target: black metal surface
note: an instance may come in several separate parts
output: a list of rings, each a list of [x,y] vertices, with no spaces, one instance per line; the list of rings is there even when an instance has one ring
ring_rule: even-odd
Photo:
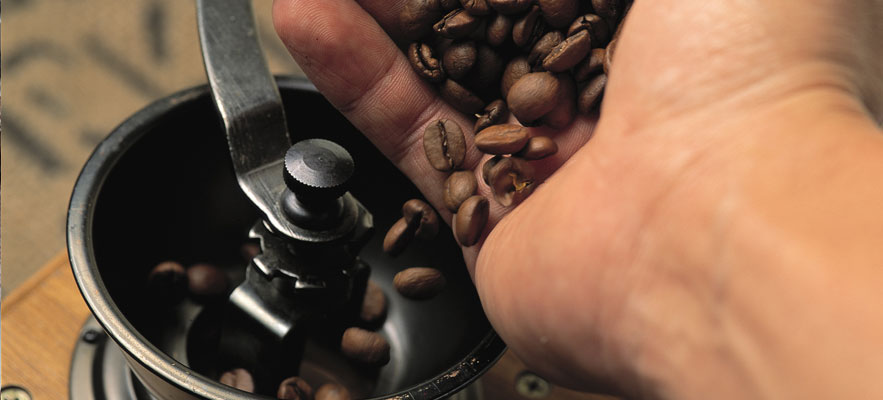
[[[216,120],[206,87],[185,91],[151,105],[122,124],[97,148],[79,177],[71,201],[68,223],[68,247],[74,274],[84,298],[101,325],[120,346],[134,374],[158,398],[252,399],[265,397],[244,393],[217,383],[210,366],[193,369],[184,365],[197,365],[198,352],[189,357],[164,345],[168,337],[182,334],[181,325],[193,324],[171,310],[159,308],[143,290],[147,273],[157,262],[173,259],[186,265],[207,261],[223,268],[235,284],[244,281],[245,261],[238,252],[259,212],[238,189],[221,127]],[[381,252],[382,235],[373,235],[358,256],[373,269],[371,276],[384,290],[389,298],[390,310],[381,331],[392,346],[391,362],[373,375],[367,395],[380,397],[435,398],[453,393],[477,377],[497,359],[504,347],[484,316],[450,229],[442,229],[435,243],[416,243],[395,260]],[[421,197],[416,188],[304,80],[280,80],[287,116],[308,131],[343,144],[352,154],[357,166],[350,191],[373,213],[376,228],[382,233],[401,216],[401,204],[408,199]],[[441,269],[450,283],[445,292],[431,301],[417,302],[400,297],[392,287],[392,275],[408,266],[429,266]]]

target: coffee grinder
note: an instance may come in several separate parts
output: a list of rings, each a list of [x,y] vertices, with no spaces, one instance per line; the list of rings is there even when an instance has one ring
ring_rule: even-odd
[[[506,347],[487,321],[450,230],[443,226],[435,242],[416,243],[395,259],[381,252],[382,233],[401,216],[401,205],[408,199],[421,197],[419,191],[305,80],[272,78],[258,44],[250,0],[198,0],[199,33],[210,86],[183,91],[149,105],[119,126],[93,151],[74,188],[68,218],[68,248],[76,281],[95,318],[85,323],[71,363],[71,399],[273,399],[279,380],[297,374],[317,386],[325,381],[345,384],[357,398],[429,399],[450,397],[468,399],[480,397],[476,379],[494,363]],[[187,299],[172,306],[162,305],[145,290],[145,278],[154,264],[171,259],[186,264],[208,262],[221,267],[234,286],[222,301],[206,304]],[[384,290],[390,307],[379,331],[391,345],[390,362],[381,368],[367,368],[342,357],[335,347],[347,316],[359,307],[369,277]],[[448,282],[444,292],[429,301],[404,299],[392,287],[393,274],[410,266],[429,266],[442,270]],[[220,370],[238,365],[253,371],[256,393],[239,391],[216,381]],[[260,253],[248,261],[238,251],[246,241],[260,246]]]

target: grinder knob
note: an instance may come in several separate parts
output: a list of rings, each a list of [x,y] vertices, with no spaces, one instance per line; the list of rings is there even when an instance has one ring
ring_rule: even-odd
[[[299,142],[290,147],[284,158],[284,179],[289,191],[283,195],[283,209],[288,217],[297,222],[319,222],[335,216],[335,210],[339,210],[340,202],[336,200],[348,190],[348,183],[354,172],[354,162],[348,151],[334,142],[323,139],[307,139]]]

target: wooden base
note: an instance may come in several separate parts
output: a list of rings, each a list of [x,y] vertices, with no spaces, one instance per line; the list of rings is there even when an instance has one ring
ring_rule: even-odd
[[[89,311],[76,286],[66,253],[57,256],[24,284],[8,296],[0,306],[0,351],[2,355],[2,386],[15,385],[23,387],[29,391],[34,399],[68,399],[68,382],[71,357],[81,326],[89,315]],[[516,379],[526,370],[522,362],[509,351],[482,379],[486,400],[526,399],[516,391]],[[545,399],[556,400],[611,400],[611,397],[581,393],[551,386]]]

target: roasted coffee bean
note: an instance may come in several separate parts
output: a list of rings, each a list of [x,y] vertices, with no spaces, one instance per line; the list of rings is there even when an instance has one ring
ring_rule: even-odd
[[[356,327],[350,327],[344,331],[341,341],[341,352],[346,356],[358,362],[375,366],[379,366],[387,364],[390,358],[390,345],[384,337],[377,333]]]
[[[591,0],[592,6],[596,14],[608,21],[615,23],[624,15],[625,7],[623,0]]]
[[[460,0],[463,8],[470,14],[476,16],[482,16],[487,15],[491,13],[491,9],[488,4],[486,0]]]
[[[486,33],[486,40],[488,44],[499,47],[505,43],[511,38],[512,29],[514,22],[511,17],[503,14],[496,14],[490,21],[487,26]]]
[[[506,98],[510,111],[522,124],[528,125],[541,118],[555,107],[559,96],[560,84],[554,74],[547,72],[527,73],[511,87]]]
[[[573,35],[568,37],[551,51],[543,61],[543,67],[547,70],[553,72],[563,72],[571,68],[576,65],[588,55],[591,50],[591,37],[588,31],[582,30]]]
[[[416,40],[432,32],[433,24],[441,18],[444,14],[443,10],[438,0],[407,0],[403,7],[399,18],[401,22],[401,27],[403,35],[410,40]]]
[[[407,220],[400,218],[390,228],[385,235],[383,243],[383,251],[389,255],[394,257],[400,254],[407,246],[415,235],[416,227],[417,226],[409,225]]]
[[[429,240],[434,238],[438,232],[439,228],[439,218],[433,207],[421,200],[417,199],[412,199],[403,204],[402,209],[404,218],[408,224],[416,226],[414,233],[415,236],[423,240]]]
[[[600,48],[605,46],[610,38],[610,33],[608,24],[597,15],[593,14],[586,14],[576,18],[567,30],[567,36],[572,36],[578,32],[584,30],[588,31],[590,34],[593,47]]]
[[[587,115],[594,111],[601,100],[607,81],[607,75],[603,74],[600,74],[588,82],[581,90],[577,99],[578,109],[580,113]]]
[[[474,41],[466,41],[453,44],[447,48],[443,56],[443,67],[449,77],[453,79],[460,79],[468,73],[472,69],[476,62],[477,56],[477,50]]]
[[[564,35],[559,31],[551,31],[542,36],[533,47],[528,55],[527,60],[530,64],[534,72],[544,71],[545,70],[542,66],[542,62],[550,52],[564,40]]]
[[[414,42],[408,47],[408,58],[413,69],[423,78],[431,82],[442,82],[446,77],[445,72],[440,61],[435,55],[431,46],[424,43]]]
[[[557,144],[551,138],[543,136],[534,136],[536,137],[531,137],[526,146],[518,153],[516,155],[527,160],[538,160],[553,155],[557,152],[558,148]]]
[[[499,13],[508,15],[521,13],[529,9],[532,3],[532,0],[487,0],[488,4]]]
[[[277,399],[296,400],[313,400],[313,391],[310,385],[303,379],[299,377],[289,377],[281,382],[278,389],[277,394]]]
[[[449,105],[461,112],[469,115],[477,113],[484,108],[485,102],[475,94],[452,79],[447,79],[439,88],[439,94]]]
[[[570,125],[576,114],[576,85],[572,77],[568,74],[557,74],[556,77],[559,82],[559,95],[555,107],[542,118],[542,123],[554,129],[563,129]]]
[[[495,165],[505,157],[499,155],[490,158],[483,164],[482,169],[482,180],[486,183],[484,184],[490,185],[489,177],[492,170]]]
[[[460,206],[465,200],[474,195],[477,189],[477,181],[472,171],[458,171],[451,174],[446,180],[444,184],[444,193],[443,197],[445,205],[452,213],[456,213]]]
[[[200,302],[204,302],[222,299],[225,296],[229,286],[229,280],[226,274],[219,268],[211,264],[200,263],[187,268],[188,286],[189,292],[192,298]]]
[[[237,368],[223,373],[219,378],[219,382],[225,385],[230,386],[243,391],[250,392],[254,392],[254,382],[250,373],[246,370],[242,368]]]
[[[315,400],[352,400],[353,398],[350,392],[342,385],[334,383],[326,383],[318,388],[315,394]]]
[[[465,200],[454,216],[453,228],[455,237],[460,245],[467,247],[477,244],[486,225],[489,215],[489,201],[481,195],[477,195]]]
[[[490,126],[502,123],[508,118],[508,108],[506,104],[501,98],[492,102],[485,107],[483,114],[478,115],[478,118],[474,126],[473,132],[477,133]]]
[[[465,82],[471,88],[478,90],[485,90],[489,88],[496,88],[501,76],[504,65],[503,57],[493,48],[484,44],[477,45],[477,59],[476,63]],[[495,92],[492,97],[497,97]]]
[[[584,82],[603,71],[603,67],[606,51],[604,48],[597,48],[592,50],[590,54],[574,68],[573,75],[576,82]]]
[[[157,264],[150,272],[147,281],[147,290],[156,302],[160,304],[169,305],[178,303],[186,297],[188,286],[188,278],[185,268],[179,263],[172,261],[168,261]]]
[[[393,282],[394,286],[399,293],[408,298],[420,300],[428,299],[436,296],[443,290],[446,284],[446,280],[442,274],[437,269],[421,267],[413,267],[398,272],[394,277]]]
[[[458,168],[463,162],[465,158],[466,150],[465,138],[460,128],[454,121],[445,119],[435,121],[427,126],[424,133],[423,143],[426,156],[431,166],[440,171],[449,171]]]
[[[387,308],[387,301],[386,296],[381,287],[372,281],[369,280],[365,289],[365,293],[360,311],[359,318],[363,321],[370,324],[379,322],[386,316]]]
[[[528,128],[515,124],[502,124],[489,127],[479,132],[476,136],[474,144],[480,150],[485,153],[499,155],[516,153],[524,148],[530,137]]]
[[[450,11],[461,7],[461,5],[460,0],[439,0],[439,3],[441,7],[444,11]]]
[[[579,12],[580,0],[537,0],[537,4],[543,12],[543,16],[548,24],[555,28],[565,28],[576,18]]]
[[[545,24],[539,7],[533,6],[529,12],[514,22],[512,34],[513,40],[516,46],[523,48],[531,48],[537,40],[545,33]]]
[[[255,243],[247,243],[242,245],[240,249],[240,253],[246,261],[250,261],[256,256],[262,252],[259,244]]]
[[[481,21],[477,18],[467,12],[463,9],[456,9],[446,14],[443,18],[433,25],[433,30],[438,34],[445,37],[453,39],[463,38],[470,35],[478,26]]]
[[[523,159],[516,157],[506,157],[491,168],[489,176],[490,185],[495,199],[501,205],[506,207],[518,204],[531,194],[535,187],[533,167]]]
[[[501,82],[501,93],[504,99],[507,98],[510,88],[519,80],[525,75],[531,72],[531,66],[526,57],[522,56],[519,56],[512,59],[507,65],[504,70]]]
[[[617,41],[618,40],[614,39],[608,45],[605,52],[605,56],[603,64],[603,68],[604,74],[609,74],[611,69],[613,55]]]

